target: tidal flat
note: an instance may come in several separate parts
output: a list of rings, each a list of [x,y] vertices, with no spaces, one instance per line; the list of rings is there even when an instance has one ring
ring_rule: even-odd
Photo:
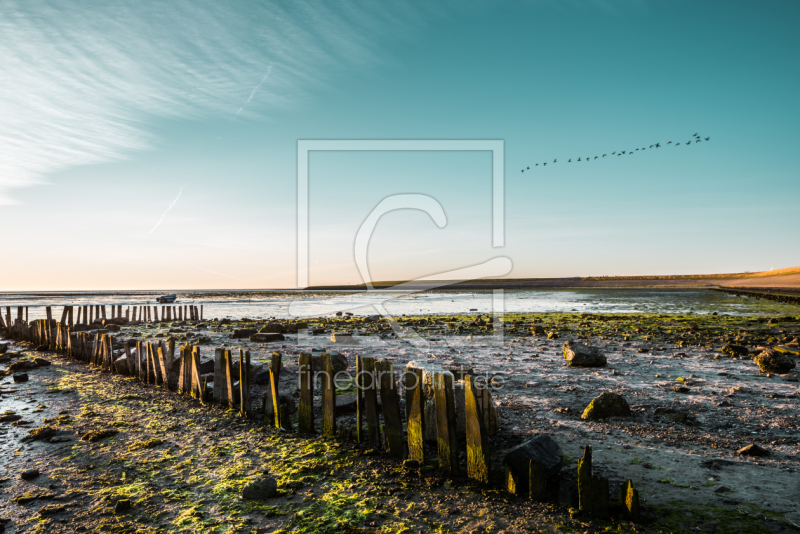
[[[5,363],[39,357],[52,363],[30,371],[28,382],[13,383],[10,376],[0,382],[0,399],[7,422],[0,423],[0,449],[3,459],[0,512],[7,532],[507,532],[791,532],[799,529],[800,390],[796,368],[785,374],[763,373],[753,359],[766,348],[778,347],[796,361],[800,331],[800,311],[792,315],[767,305],[762,315],[607,313],[506,313],[502,325],[478,314],[403,316],[394,325],[375,317],[331,317],[305,320],[306,334],[295,334],[290,320],[230,320],[114,325],[115,347],[129,340],[174,340],[199,345],[204,360],[219,346],[248,349],[253,357],[255,414],[248,421],[218,406],[209,405],[52,353],[37,352],[27,345],[12,345]],[[284,355],[280,391],[292,397],[298,388],[297,359],[300,352],[337,352],[354,371],[356,355],[392,360],[397,371],[412,361],[469,369],[486,379],[498,412],[499,431],[491,437],[492,483],[484,487],[465,478],[447,478],[431,464],[417,469],[348,439],[330,440],[277,430],[265,422],[258,401],[266,387],[257,379],[274,350]],[[639,491],[644,519],[636,524],[619,514],[610,520],[591,519],[567,504],[532,502],[504,490],[503,452],[543,432],[554,438],[564,451],[564,475],[574,473],[584,445],[592,445],[595,472],[609,479],[612,495],[617,497],[629,478]],[[591,421],[580,418],[587,405],[602,392],[620,393],[629,403],[632,415]],[[567,340],[596,346],[608,359],[604,367],[586,368],[566,366],[561,347]],[[263,501],[241,500],[241,490],[248,482],[266,472],[278,479],[278,496]],[[284,340],[265,344],[237,338],[236,331],[265,328],[284,329]],[[352,401],[353,385],[345,382],[338,385],[341,428],[354,423],[354,414],[345,407]],[[45,440],[24,440],[32,429],[48,427],[54,431]],[[747,457],[737,451],[756,444],[767,454]],[[331,341],[334,333],[353,334],[346,344]],[[39,475],[24,481],[19,473],[38,468]],[[428,456],[435,460],[436,445],[428,444]]]

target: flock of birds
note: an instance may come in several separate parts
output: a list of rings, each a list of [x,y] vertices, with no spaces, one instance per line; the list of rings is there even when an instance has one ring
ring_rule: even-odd
[[[686,142],[685,145],[689,145],[702,142],[704,139],[706,142],[710,141],[710,137],[702,137],[699,133],[695,133],[690,140]],[[637,151],[644,151],[648,149],[647,146],[633,150],[623,151],[616,151],[611,153],[611,156],[633,155]],[[602,154],[602,156],[586,157],[585,158],[579,157],[577,158],[576,162],[597,160],[598,158],[602,159],[608,156],[608,154]],[[680,142],[675,142],[669,141],[665,146],[672,145],[676,147],[685,143]],[[663,146],[658,142],[649,146],[649,149],[657,149]],[[523,173],[527,170],[531,170],[531,167],[527,167],[521,171]],[[548,162],[542,162],[541,166],[546,166]],[[566,163],[570,163],[573,161],[570,157]],[[540,166],[540,163],[536,163],[533,168]],[[552,163],[553,164],[557,163],[557,159],[554,159]]]

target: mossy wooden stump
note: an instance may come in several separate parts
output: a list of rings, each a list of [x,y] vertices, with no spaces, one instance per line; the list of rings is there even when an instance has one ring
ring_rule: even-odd
[[[402,423],[401,419],[398,393],[395,384],[392,363],[388,361],[383,360],[375,362],[375,369],[380,387],[381,405],[383,415],[385,439],[389,454],[399,459],[403,459],[405,455]]]
[[[458,441],[453,386],[453,375],[449,373],[444,374],[434,373],[433,379],[438,449],[440,468],[446,473],[453,475],[459,475]]]
[[[336,438],[336,393],[334,381],[334,372],[331,360],[330,354],[322,353],[320,362],[322,371],[323,428],[323,436],[327,438]]]
[[[367,441],[371,447],[378,449],[381,445],[381,440],[378,410],[378,403],[377,398],[378,386],[375,371],[375,360],[371,357],[361,357],[362,371],[358,379],[364,395],[364,415],[366,426],[366,433]]]
[[[590,446],[584,447],[584,455],[582,459],[578,461],[578,482],[579,510],[600,518],[608,517],[609,513],[609,486],[608,479],[592,475],[592,451]]]
[[[299,413],[298,428],[300,432],[311,434],[315,433],[314,422],[313,385],[313,372],[312,355],[308,353],[300,353],[299,358],[300,392],[299,401]]]
[[[483,483],[489,483],[490,457],[488,437],[478,398],[474,389],[473,376],[467,374],[464,378],[465,384],[465,400],[467,455],[467,473],[468,477]]]
[[[424,431],[425,427],[424,418],[424,411],[423,378],[421,369],[407,367],[405,374],[406,400],[408,409],[407,420],[407,439],[408,443],[409,459],[417,462],[421,465],[425,464],[424,445]]]

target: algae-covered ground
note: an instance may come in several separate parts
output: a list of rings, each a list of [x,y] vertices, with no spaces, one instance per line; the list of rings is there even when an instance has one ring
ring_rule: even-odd
[[[250,421],[216,406],[201,406],[197,401],[53,354],[28,351],[18,358],[46,357],[53,365],[29,371],[29,382],[14,384],[9,376],[0,382],[1,410],[24,416],[21,421],[0,423],[0,452],[2,459],[0,517],[7,521],[6,532],[508,532],[791,532],[800,524],[800,486],[797,461],[800,448],[797,374],[769,375],[760,372],[749,354],[734,356],[721,351],[725,344],[742,345],[753,351],[770,345],[796,349],[800,313],[770,307],[764,316],[605,314],[507,314],[502,339],[491,336],[498,331],[488,317],[464,316],[402,317],[399,326],[425,344],[414,346],[398,337],[386,321],[361,318],[331,318],[308,321],[310,335],[285,334],[285,341],[265,344],[230,338],[233,329],[261,327],[263,322],[249,321],[131,325],[112,333],[119,339],[202,341],[201,352],[207,359],[218,344],[249,349],[256,362],[265,362],[274,349],[284,353],[283,391],[291,396],[297,388],[296,357],[314,348],[340,352],[353,368],[356,354],[393,360],[397,369],[411,360],[470,368],[487,379],[499,411],[500,431],[493,438],[494,485],[485,489],[462,478],[447,480],[434,466],[415,470],[355,443],[304,436],[268,428],[258,410]],[[565,453],[564,473],[573,473],[583,445],[593,445],[595,471],[611,479],[612,493],[628,478],[639,490],[646,515],[644,523],[592,520],[561,504],[535,504],[502,491],[501,452],[541,432],[555,437]],[[631,405],[633,416],[586,422],[579,417],[584,407],[603,390],[621,393]],[[609,358],[606,368],[565,367],[560,346],[566,338],[596,345]],[[263,501],[241,500],[242,486],[265,473],[278,478],[279,496]],[[57,433],[45,441],[20,442],[31,429],[50,426]],[[735,451],[754,442],[770,452],[759,458],[741,456]],[[355,344],[330,343],[331,332],[353,332]],[[40,476],[22,481],[20,472],[38,467]],[[353,414],[345,413],[340,422],[349,424]]]

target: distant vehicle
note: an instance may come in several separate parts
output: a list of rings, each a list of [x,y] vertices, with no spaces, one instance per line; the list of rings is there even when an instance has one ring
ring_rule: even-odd
[[[170,294],[166,295],[162,295],[155,300],[160,303],[172,303],[176,301],[177,299],[177,295],[175,294]]]

